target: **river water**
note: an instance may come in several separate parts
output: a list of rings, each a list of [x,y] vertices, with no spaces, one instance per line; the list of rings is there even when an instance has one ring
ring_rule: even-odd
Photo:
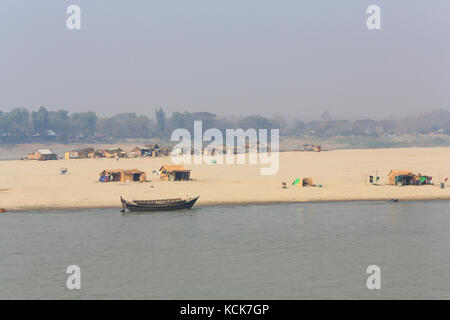
[[[450,201],[418,201],[414,202],[357,202],[198,207],[188,211],[121,215],[118,209],[41,212],[13,212],[0,214],[0,299],[7,299],[285,299],[399,299],[450,298]],[[81,272],[81,290],[66,289],[66,268],[70,265],[79,265]],[[369,290],[365,283],[369,276],[366,272],[369,265],[378,265],[381,271],[381,289]]]

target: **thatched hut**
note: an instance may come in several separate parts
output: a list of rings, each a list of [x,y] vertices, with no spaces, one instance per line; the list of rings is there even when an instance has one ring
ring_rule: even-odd
[[[135,169],[107,169],[102,171],[99,175],[100,177],[99,181],[102,182],[142,182],[146,181],[146,173],[142,171]]]
[[[432,177],[430,176],[423,175],[419,174],[415,174],[409,170],[391,170],[388,175],[388,183],[391,185],[400,185],[398,186],[407,185],[418,185],[431,184]]]
[[[127,152],[122,150],[122,149],[117,147],[114,147],[104,150],[104,156],[107,158],[118,158],[116,157],[122,158],[126,158],[127,156]]]
[[[139,157],[151,156],[153,151],[153,150],[145,146],[140,146],[142,147],[136,147],[131,151],[134,156]]]
[[[186,170],[183,166],[179,165],[164,165],[159,169],[160,174],[160,178],[161,180],[172,181],[186,181],[190,180],[190,174],[191,170]]]
[[[133,155],[137,157],[150,156],[155,157],[159,155],[160,149],[159,145],[157,144],[146,144],[148,145],[137,147],[135,147],[132,151]]]
[[[42,161],[49,160],[57,160],[57,154],[54,153],[48,149],[40,149],[32,153],[28,154],[27,159],[30,160],[38,160]]]
[[[90,147],[91,148],[86,148],[78,150],[74,150],[66,152],[65,155],[65,159],[77,159],[94,158],[95,154],[95,152],[94,148]]]

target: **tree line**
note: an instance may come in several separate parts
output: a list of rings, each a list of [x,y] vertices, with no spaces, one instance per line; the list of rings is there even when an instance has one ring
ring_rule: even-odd
[[[50,111],[41,106],[39,110],[30,112],[25,108],[16,108],[8,112],[0,112],[0,142],[7,143],[18,143],[47,141],[70,142],[113,142],[122,139],[145,138],[157,138],[163,140],[170,140],[171,133],[178,128],[184,128],[193,131],[193,122],[200,119],[203,123],[203,129],[216,128],[220,130],[241,128],[245,130],[250,128],[259,129],[279,129],[282,136],[314,136],[323,137],[346,136],[370,136],[374,137],[399,134],[424,134],[432,132],[450,135],[450,111],[442,109],[431,112],[402,117],[397,119],[383,120],[332,120],[328,114],[323,114],[321,120],[308,122],[296,120],[287,120],[281,116],[265,117],[258,115],[252,115],[244,117],[221,117],[209,112],[174,112],[168,117],[162,108],[156,109],[154,119],[134,113],[122,113],[109,117],[98,117],[94,111],[69,113],[65,110]]]

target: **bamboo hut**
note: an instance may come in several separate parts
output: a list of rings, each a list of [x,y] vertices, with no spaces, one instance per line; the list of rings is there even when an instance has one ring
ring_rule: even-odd
[[[99,181],[102,182],[142,182],[146,181],[146,173],[142,171],[135,169],[107,169],[102,171],[99,175],[100,177]]]
[[[121,148],[114,147],[112,148],[111,148],[104,150],[104,157],[109,158],[118,158],[116,157],[122,158],[126,158],[127,156],[127,152],[122,150]]]
[[[179,165],[164,165],[159,169],[160,174],[160,178],[161,180],[172,181],[186,181],[190,180],[190,174],[191,170],[186,170],[183,166]]]
[[[28,154],[27,159],[30,160],[37,160],[41,161],[50,160],[57,160],[57,155],[48,149],[40,149],[32,153]]]
[[[95,154],[95,150],[92,148],[84,148],[86,149],[75,150],[69,151],[65,153],[65,159],[77,159],[94,158]]]

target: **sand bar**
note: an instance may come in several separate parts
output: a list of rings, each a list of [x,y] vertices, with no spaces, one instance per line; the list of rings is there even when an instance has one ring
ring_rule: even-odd
[[[20,210],[64,209],[120,207],[119,196],[131,199],[146,199],[169,198],[187,195],[201,195],[197,205],[327,201],[388,200],[394,198],[402,200],[417,200],[450,199],[450,185],[443,189],[439,188],[439,180],[450,176],[450,147],[434,148],[377,149],[363,150],[340,150],[317,153],[313,152],[280,152],[280,166],[278,174],[270,176],[260,175],[260,165],[222,165],[216,164],[184,165],[192,171],[191,177],[194,181],[182,182],[161,181],[158,176],[152,174],[152,170],[158,170],[162,164],[171,164],[170,158],[131,158],[118,161],[114,159],[91,159],[44,161],[0,161],[0,208],[5,208],[9,211]],[[381,178],[380,184],[387,184],[387,175],[391,169],[408,169],[414,172],[433,176],[434,186],[374,186],[366,182],[367,176],[378,174]],[[102,169],[136,168],[147,172],[148,182],[114,183],[98,183],[98,175]],[[315,183],[324,187],[293,187],[291,183],[294,178],[312,177]],[[60,167],[68,168],[68,174],[60,174]],[[282,182],[287,182],[288,189],[281,189]]]

